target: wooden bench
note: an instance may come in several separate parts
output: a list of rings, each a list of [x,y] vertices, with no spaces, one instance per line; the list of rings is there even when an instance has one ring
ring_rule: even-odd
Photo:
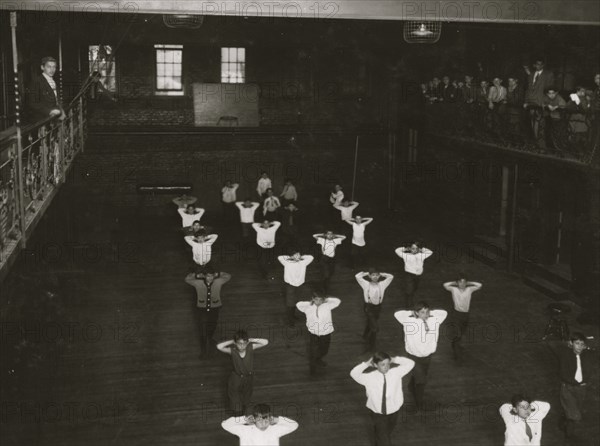
[[[217,122],[217,126],[221,126],[221,122],[227,123],[230,127],[234,125],[235,123],[235,126],[239,126],[239,122],[237,117],[233,116],[220,116]]]

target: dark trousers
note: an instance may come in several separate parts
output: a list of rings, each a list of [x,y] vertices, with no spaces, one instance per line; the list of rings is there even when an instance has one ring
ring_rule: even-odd
[[[253,231],[252,227],[252,223],[241,223],[242,236],[244,239],[248,239],[254,231]]]
[[[264,220],[273,221],[279,221],[278,215],[278,211],[267,211],[264,215]]]
[[[366,316],[366,325],[365,329],[363,333],[363,338],[369,343],[369,347],[374,351],[376,344],[376,337],[379,330],[378,320],[379,320],[381,309],[381,305],[376,305],[365,303],[364,306],[364,312]]]
[[[236,217],[239,212],[235,204],[235,202],[231,203],[226,203],[222,201],[222,214],[223,221],[222,219],[224,225],[230,225],[234,223],[236,219]]]
[[[321,272],[323,279],[323,283],[324,291],[326,292],[328,291],[329,283],[335,271],[335,266],[336,262],[335,257],[330,257],[325,255],[321,255],[321,260],[320,258],[319,264]]]
[[[424,408],[424,398],[425,386],[427,382],[427,377],[431,359],[431,355],[424,357],[418,357],[408,354],[407,356],[415,362],[415,365],[412,371],[412,376],[410,382],[410,387],[414,395],[416,408],[420,410]]]
[[[451,331],[452,347],[454,355],[454,359],[460,362],[463,360],[463,350],[461,344],[461,340],[463,336],[467,330],[469,319],[469,313],[461,312],[453,310],[451,316],[451,322],[449,326]]]
[[[275,252],[274,248],[264,248],[258,247],[258,265],[260,273],[263,278],[267,278],[270,272],[274,259]]]
[[[293,326],[295,323],[295,318],[296,304],[298,300],[299,293],[301,286],[297,287],[284,282],[285,290],[285,294],[286,314],[289,325]]]
[[[360,246],[353,244],[351,245],[350,268],[354,269],[360,266],[365,265],[367,262],[365,254],[366,254],[366,246]]]
[[[319,336],[309,333],[309,359],[311,370],[315,365],[316,361],[321,359],[328,354],[331,338],[331,334]]]
[[[566,420],[579,421],[583,418],[581,413],[586,393],[587,386],[571,385],[572,384],[561,383],[560,398],[561,405],[565,413]]]
[[[414,302],[414,296],[418,288],[419,283],[420,279],[420,275],[416,275],[405,271],[404,274],[405,301],[405,305],[407,309],[412,309]]]
[[[208,310],[201,308],[197,308],[197,318],[200,331],[200,341],[201,353],[203,354],[207,353],[210,348],[213,341],[213,336],[216,330],[218,322],[220,308],[212,308]]]
[[[230,402],[230,407],[235,415],[242,415],[247,410],[250,403],[253,391],[253,374],[241,376],[232,370],[228,382],[228,394]]]
[[[383,415],[369,411],[374,430],[374,446],[392,446],[391,435],[398,421],[399,410],[392,414]]]

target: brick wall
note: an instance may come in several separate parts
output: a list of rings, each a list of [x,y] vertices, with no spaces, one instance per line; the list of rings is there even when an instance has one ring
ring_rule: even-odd
[[[77,159],[69,179],[70,187],[83,188],[89,196],[90,202],[98,205],[116,207],[121,214],[136,213],[142,209],[152,213],[172,212],[171,195],[150,196],[137,194],[137,185],[144,183],[173,184],[191,184],[200,204],[211,214],[220,212],[220,188],[227,179],[240,183],[238,198],[243,199],[246,195],[256,199],[255,187],[261,171],[268,171],[273,181],[275,192],[279,195],[285,178],[291,177],[297,185],[301,202],[306,206],[317,206],[328,199],[329,190],[335,182],[342,182],[350,196],[353,175],[355,136],[334,134],[306,135],[295,135],[295,141],[290,143],[291,134],[217,134],[211,133],[159,134],[91,135],[87,143],[85,152]],[[379,135],[362,136],[359,151],[355,200],[360,201],[363,212],[386,205],[386,138]]]

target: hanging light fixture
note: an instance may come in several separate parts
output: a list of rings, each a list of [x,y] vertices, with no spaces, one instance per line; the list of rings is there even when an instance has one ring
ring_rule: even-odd
[[[167,27],[172,28],[197,29],[201,27],[204,20],[204,16],[200,15],[178,14],[163,14],[163,22]]]
[[[441,22],[426,22],[428,21],[418,22],[410,21],[404,23],[404,40],[408,43],[436,43],[439,39],[441,35]]]

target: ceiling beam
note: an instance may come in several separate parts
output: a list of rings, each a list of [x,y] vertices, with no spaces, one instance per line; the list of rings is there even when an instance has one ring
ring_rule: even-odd
[[[89,13],[192,14],[226,16],[331,19],[405,20],[524,24],[555,24],[600,25],[600,2],[591,0],[455,0],[414,0],[410,1],[400,0],[259,0],[255,1],[241,0],[219,0],[211,1],[189,0],[146,0],[126,1],[104,0],[25,0],[16,1],[6,0],[0,6],[0,10],[27,10],[50,14],[59,12],[66,13]]]

